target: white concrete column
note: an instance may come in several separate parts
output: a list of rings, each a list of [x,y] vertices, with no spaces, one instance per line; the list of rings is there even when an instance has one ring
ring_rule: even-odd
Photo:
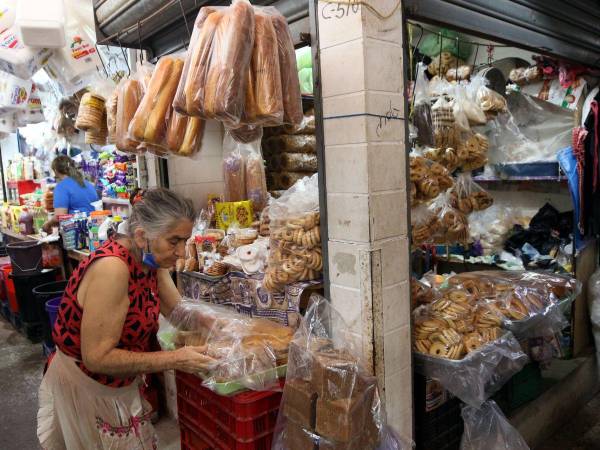
[[[402,17],[400,7],[388,19],[381,19],[365,6],[320,2],[318,10],[323,105],[329,239],[329,267],[331,301],[344,315],[357,334],[362,336],[364,358],[379,379],[390,424],[405,437],[412,437],[412,376],[411,357],[408,216],[403,81]],[[368,3],[383,15],[388,15],[396,7],[397,0],[372,0]]]

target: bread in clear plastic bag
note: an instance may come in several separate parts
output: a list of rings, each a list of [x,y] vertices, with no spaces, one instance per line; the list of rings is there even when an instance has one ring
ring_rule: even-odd
[[[203,385],[214,390],[216,384],[232,381],[237,381],[245,387],[254,390],[274,390],[279,386],[276,368],[285,365],[288,361],[288,350],[293,334],[292,329],[267,319],[244,316],[224,307],[197,302],[185,298],[175,308],[169,317],[170,326],[160,330],[159,337],[163,349],[174,349],[184,346],[206,346],[205,355],[213,360],[207,371],[197,373],[203,378]]]
[[[427,205],[419,205],[411,209],[411,241],[413,245],[420,245],[434,242],[434,238],[437,234],[441,225],[437,215],[430,210]]]
[[[410,174],[410,181],[416,184],[416,194],[415,198],[418,200],[429,200],[435,198],[442,192],[453,186],[453,180],[448,170],[441,165],[422,156],[417,151],[412,151],[409,158]]]
[[[529,447],[516,428],[512,426],[495,402],[490,400],[478,407],[470,406],[464,406],[461,413],[464,423],[464,432],[462,437],[460,450],[494,450],[498,449],[523,450],[529,450]]]
[[[457,177],[453,188],[449,191],[450,199],[450,205],[465,214],[469,214],[473,211],[482,211],[493,205],[493,197],[479,185],[473,181],[471,174],[467,173],[463,173]]]
[[[242,125],[242,126],[235,128],[227,130],[235,141],[242,143],[250,143],[257,140],[262,138],[263,134],[263,128],[258,125]]]
[[[477,101],[479,105],[484,112],[489,114],[493,114],[507,111],[507,103],[505,98],[500,94],[494,91],[486,86],[481,86],[477,92]]]
[[[86,92],[81,99],[75,125],[78,130],[85,131],[94,131],[99,132],[102,128],[105,121],[105,99],[102,97],[89,92]]]
[[[413,309],[418,306],[431,303],[437,298],[438,294],[432,287],[413,277],[411,277],[410,285],[411,289],[411,304]]]
[[[468,65],[463,65],[458,67],[452,68],[447,71],[445,75],[446,80],[450,82],[459,81],[465,81],[469,79],[472,73],[472,67]]]
[[[452,206],[450,197],[448,193],[444,193],[435,199],[428,207],[429,211],[438,218],[438,223],[437,232],[433,237],[433,242],[441,244],[467,243],[469,235],[469,227],[468,220],[465,214]]]
[[[129,125],[141,101],[143,94],[143,86],[141,82],[135,79],[129,78],[121,81],[117,88],[118,92],[116,126],[116,146],[118,150],[128,153],[140,153],[138,149],[140,142],[130,139],[129,134]]]
[[[271,201],[269,209],[271,249],[268,264],[262,286],[269,292],[282,292],[286,285],[294,282],[320,279],[323,266],[323,259],[321,245],[318,185],[318,177],[316,173],[315,175],[301,179],[278,199]]]
[[[213,7],[202,7],[199,12],[195,21],[189,47],[173,104],[174,109],[179,113],[191,116],[204,116],[204,100],[206,81],[206,76],[211,55],[211,47],[217,25],[223,16],[223,11]]]
[[[281,135],[277,136],[273,136],[267,139],[264,145],[265,145],[266,149],[271,150],[274,152],[301,153],[316,154],[316,139],[315,135]]]
[[[106,109],[107,117],[107,123],[108,133],[107,140],[109,144],[116,144],[116,132],[118,101],[118,90],[119,89],[115,88],[108,98],[105,105]]]
[[[244,148],[247,153],[245,167],[245,174],[246,194],[248,199],[252,202],[255,213],[260,213],[266,205],[268,200],[268,193],[266,183],[266,179],[264,161],[260,149],[260,136],[254,143],[244,144]]]
[[[134,116],[129,124],[129,131],[131,139],[140,142],[144,142],[154,145],[164,146],[165,137],[172,108],[172,103],[180,78],[184,63],[182,58],[178,56],[163,56],[158,62]]]
[[[211,44],[210,57],[205,78],[203,105],[205,118],[212,118],[233,126],[240,123],[244,110],[248,80],[248,70],[251,60],[255,36],[255,17],[253,7],[245,0],[235,0],[231,6],[223,10],[222,17],[217,24]],[[192,91],[191,96],[193,105],[198,102]],[[211,13],[206,22],[208,22],[215,16]],[[221,14],[221,9],[215,13]],[[188,103],[190,94],[188,91]],[[205,22],[203,28],[207,26]]]
[[[310,135],[315,133],[315,122],[314,109],[309,110],[303,116],[300,123],[292,125],[288,124],[284,125],[284,130],[286,134],[301,135],[306,134]]]
[[[463,133],[458,140],[456,149],[460,160],[460,167],[466,171],[470,171],[484,167],[488,161],[488,157],[489,142],[486,136],[482,134],[469,132],[470,133]]]
[[[456,104],[461,106],[461,108],[467,119],[470,125],[485,125],[487,119],[484,112],[479,105],[470,99],[467,93],[467,87],[463,84],[456,84],[454,93]]]
[[[431,108],[431,113],[435,147],[455,147],[460,135],[460,131],[456,124],[454,115],[453,104],[448,101],[445,96],[440,96],[435,102]]]
[[[281,79],[283,107],[284,112],[283,117],[283,123],[293,126],[300,125],[303,120],[303,114],[301,94],[293,39],[286,18],[278,12],[273,12],[271,18],[277,37],[277,46]]]
[[[191,157],[200,151],[203,139],[205,126],[205,121],[197,117],[189,117],[172,110],[165,138],[165,146],[174,154],[186,157]]]
[[[316,447],[330,449],[344,448],[362,450],[410,448],[408,444],[393,435],[386,425],[385,413],[379,397],[377,379],[369,375],[362,364],[360,356],[360,346],[339,314],[325,298],[314,295],[290,346],[287,372],[282,401],[273,441],[273,450],[298,450]]]
[[[259,124],[267,126],[279,125],[283,122],[284,110],[282,91],[282,81],[277,44],[278,40],[273,21],[271,17],[272,13],[271,8],[260,9],[255,8],[254,20],[255,24],[254,37],[254,45],[248,71],[245,106],[242,119],[244,123],[255,125]]]

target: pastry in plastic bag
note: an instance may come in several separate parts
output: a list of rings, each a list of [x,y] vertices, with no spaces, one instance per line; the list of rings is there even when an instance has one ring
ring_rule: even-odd
[[[451,68],[446,72],[445,77],[449,82],[460,81],[468,80],[472,73],[472,67],[468,65],[463,65],[456,68]]]
[[[488,155],[489,143],[487,138],[481,134],[477,133],[469,133],[462,136],[457,146],[457,152],[460,157],[460,167],[467,171],[474,170],[485,166],[488,161]]]
[[[435,147],[455,147],[460,135],[460,130],[457,128],[455,120],[453,103],[448,102],[443,95],[436,100],[432,107],[431,113]]]
[[[228,202],[238,202],[246,199],[245,168],[245,157],[238,151],[234,151],[223,159],[223,168],[225,187],[225,200]]]
[[[132,120],[129,129],[131,138],[137,141],[155,145],[164,145],[165,138],[174,97],[183,67],[183,59],[175,56],[165,56],[159,60],[149,82],[148,87]]]
[[[434,238],[437,234],[441,225],[437,216],[425,205],[420,205],[411,209],[411,232],[412,244],[417,245],[425,244],[434,242]]]
[[[251,390],[271,390],[278,385],[277,373],[274,369],[287,363],[289,346],[293,335],[293,330],[266,319],[243,316],[230,309],[183,299],[172,312],[169,318],[172,327],[159,331],[159,340],[164,348],[176,348],[189,345],[198,346],[206,346],[205,355],[213,361],[209,370],[199,373],[204,380],[203,384],[209,388],[214,388],[215,384],[231,381],[237,381]]]
[[[493,203],[493,197],[476,183],[473,180],[470,174],[460,174],[457,178],[454,186],[450,191],[450,203],[452,207],[457,209],[466,215],[474,211],[480,211],[489,208]]]
[[[368,375],[359,357],[359,347],[339,315],[324,298],[312,295],[307,312],[290,346],[287,374],[282,403],[274,435],[273,449],[284,450],[297,450],[317,447],[327,449],[387,450],[407,448],[399,439],[389,439],[393,437],[385,423],[385,415],[379,397],[376,378]]]
[[[439,226],[437,232],[434,236],[434,242],[441,244],[463,243],[468,241],[469,233],[469,226],[467,217],[464,213],[454,208],[451,204],[450,196],[446,193],[441,195],[428,207],[431,213],[437,217],[439,222]]]

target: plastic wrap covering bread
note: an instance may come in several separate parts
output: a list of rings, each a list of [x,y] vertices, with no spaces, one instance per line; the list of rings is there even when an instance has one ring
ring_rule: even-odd
[[[278,13],[271,16],[277,37],[277,46],[279,57],[279,64],[281,76],[281,82],[283,98],[283,107],[284,111],[283,122],[292,125],[299,125],[303,119],[303,112],[299,81],[296,62],[296,56],[292,36],[285,17]]]
[[[317,156],[312,154],[294,153],[283,153],[273,156],[275,166],[280,170],[290,172],[310,172],[315,173],[318,169],[318,163]]]
[[[279,198],[271,201],[269,208],[271,249],[263,286],[269,292],[282,292],[286,285],[293,282],[320,279],[323,266],[321,243],[318,186],[318,179],[316,174],[310,177],[304,177]]]
[[[443,387],[464,402],[472,406],[478,407],[505,384],[510,378],[521,370],[528,361],[517,340],[511,332],[502,330],[490,320],[483,323],[473,321],[475,316],[488,318],[483,313],[488,311],[483,307],[478,307],[474,316],[471,307],[459,299],[449,300],[449,297],[443,297],[430,304],[419,307],[413,311],[414,324],[413,345],[415,352],[415,371],[439,381]]]
[[[243,125],[239,127],[232,129],[227,129],[233,139],[238,142],[245,143],[250,143],[257,140],[262,138],[263,134],[263,128],[258,125]]]
[[[442,225],[437,215],[424,204],[421,204],[411,209],[411,243],[414,245],[430,244],[434,242],[434,237],[437,236]]]
[[[274,11],[269,7],[268,9],[256,9],[255,14],[254,46],[252,52],[251,62],[248,69],[248,81],[246,92],[245,109],[243,115],[243,122],[249,124],[260,124],[266,126],[280,125],[283,121],[284,114],[282,92],[282,82],[277,44],[278,40],[271,16],[267,11]]]
[[[107,144],[108,133],[107,118],[106,108],[103,113],[102,118],[100,122],[100,129],[94,129],[90,128],[89,130],[85,132],[85,144],[100,145],[102,146]]]
[[[248,149],[248,156],[246,157],[245,172],[246,193],[248,200],[252,201],[253,207],[255,213],[260,213],[268,203],[268,197],[264,161],[260,149],[260,138],[252,144],[244,144]]]
[[[166,135],[166,146],[172,153],[180,156],[191,157],[200,151],[204,134],[205,124],[204,120],[197,117],[189,117],[172,110],[170,119]]]
[[[267,319],[253,318],[241,315],[230,309],[183,299],[169,316],[171,326],[161,330],[158,337],[162,347],[167,350],[187,346],[204,347],[204,354],[213,361],[209,363],[209,369],[197,374],[202,378],[206,387],[214,389],[216,384],[232,381],[237,381],[247,388],[254,390],[272,390],[278,386],[277,368],[286,365],[288,361],[288,350],[293,334],[292,329]]]
[[[105,99],[98,95],[88,92],[83,95],[80,103],[77,118],[75,125],[78,129],[86,132],[91,130],[100,131],[105,123],[105,113],[106,109],[105,104]]]
[[[273,136],[267,139],[264,145],[268,151],[275,153],[279,152],[316,154],[316,139],[314,135],[310,135],[285,135]]]
[[[286,134],[295,135],[304,135],[302,134],[315,135],[315,122],[314,111],[315,110],[311,109],[304,114],[300,123],[293,125],[284,125],[284,130]]]
[[[123,79],[117,88],[118,92],[116,126],[116,146],[118,150],[129,153],[140,153],[139,147],[141,142],[133,140],[129,136],[129,125],[134,116],[143,96],[143,87],[141,82],[135,79]]]
[[[461,414],[464,422],[464,431],[461,442],[460,450],[489,450],[490,448],[499,449],[522,450],[529,450],[530,448],[525,441],[516,428],[514,428],[494,401],[490,400],[479,407],[467,406],[463,407]],[[493,447],[489,446],[493,441]]]
[[[474,182],[470,173],[463,173],[458,176],[453,187],[449,192],[451,205],[464,214],[469,214],[474,211],[482,211],[493,205],[493,197],[480,186]]]
[[[106,102],[107,123],[108,133],[107,140],[109,144],[116,144],[116,129],[117,121],[116,121],[118,105],[118,89],[114,89],[108,98]]]
[[[565,275],[549,274],[526,271],[479,271],[454,275],[448,279],[448,284],[458,292],[462,292],[469,298],[471,303],[485,306],[485,317],[481,322],[492,322],[505,329],[512,331],[518,339],[550,336],[560,332],[569,324],[564,314],[581,291],[581,285],[577,280]]]
[[[158,61],[147,88],[134,116],[129,126],[130,139],[154,145],[163,146],[172,108],[172,104],[182,71],[184,62],[182,58],[177,56],[165,56]]]
[[[448,170],[443,166],[422,156],[418,152],[412,151],[409,158],[410,176],[410,182],[414,183],[415,189],[414,202],[427,201],[435,198],[441,193],[452,187],[454,182]]]
[[[230,202],[237,202],[246,200],[246,188],[245,177],[246,173],[245,166],[246,161],[245,154],[242,153],[241,148],[233,139],[230,135],[226,133],[223,143],[223,147],[226,152],[223,161],[223,171],[225,187],[225,201]]]
[[[441,244],[467,243],[469,236],[469,222],[467,216],[461,211],[456,209],[452,206],[450,197],[448,193],[444,192],[437,197],[428,207],[430,213],[437,218],[437,228],[436,232],[432,237],[434,243]]]
[[[376,378],[368,374],[360,359],[360,346],[339,314],[325,298],[314,295],[290,346],[286,381],[272,448],[279,450],[330,449],[347,449],[366,450],[400,448],[412,448],[392,434],[386,425],[384,408],[380,401]]]
[[[230,7],[206,7],[201,9],[196,20],[188,54],[174,101],[174,108],[183,114],[222,121],[228,128],[237,128],[243,125],[277,126],[286,123],[297,125],[302,121],[301,98],[293,43],[286,19],[274,8],[253,7],[245,0],[235,0]]]

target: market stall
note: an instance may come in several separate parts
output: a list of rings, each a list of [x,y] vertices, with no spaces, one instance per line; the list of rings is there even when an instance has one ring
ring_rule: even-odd
[[[414,81],[411,97],[410,154],[411,230],[413,277],[411,286],[414,321],[413,339],[416,377],[416,448],[479,448],[476,438],[485,427],[509,448],[528,448],[518,433],[508,422],[495,428],[504,418],[501,410],[487,399],[494,399],[507,415],[537,398],[544,391],[542,377],[552,366],[552,361],[586,353],[590,344],[586,294],[582,290],[598,261],[596,234],[581,218],[581,202],[594,191],[585,185],[596,176],[584,173],[583,157],[578,156],[576,136],[580,135],[582,148],[589,142],[579,127],[593,116],[585,105],[594,100],[597,71],[591,68],[494,42],[494,36],[484,39],[418,22],[408,23],[415,56],[410,78]],[[577,287],[558,294],[554,289],[565,283]],[[429,431],[438,426],[443,432],[434,437]],[[515,367],[516,355],[522,355],[522,362]],[[418,13],[430,12],[427,4]],[[527,385],[528,390],[518,391],[518,387]]]

